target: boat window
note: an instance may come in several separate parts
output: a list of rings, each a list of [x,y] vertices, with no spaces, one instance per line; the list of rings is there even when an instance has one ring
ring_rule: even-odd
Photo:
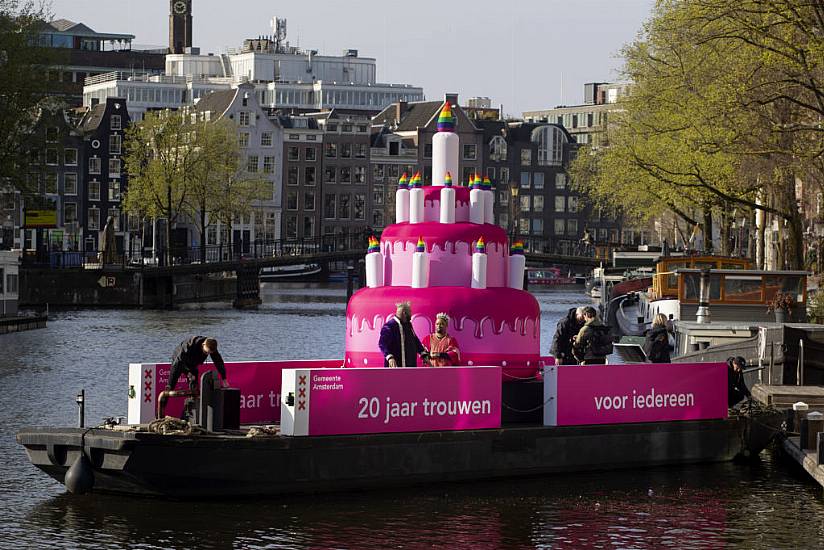
[[[722,262],[721,269],[730,270],[743,270],[747,266],[739,262]]]
[[[674,271],[680,268],[685,268],[687,264],[684,260],[679,262],[671,262],[667,263],[665,267],[666,271]],[[666,285],[669,289],[673,289],[677,288],[677,275],[673,273],[667,276],[667,280]]]
[[[726,275],[724,279],[724,291],[725,301],[748,302],[762,302],[761,287],[761,277],[757,275],[745,276],[747,275]]]
[[[806,283],[806,278],[800,275],[788,276],[773,276],[765,277],[765,290],[766,300],[772,300],[777,292],[781,292],[788,293],[793,295],[797,303],[804,303],[804,286]]]
[[[714,269],[717,267],[716,262],[712,261],[698,261],[694,262],[694,268],[697,269],[703,269],[705,268]]]
[[[684,301],[699,302],[699,296],[701,273],[686,273],[682,275],[684,282]],[[716,301],[720,300],[720,275],[712,274],[710,277],[710,302]]]

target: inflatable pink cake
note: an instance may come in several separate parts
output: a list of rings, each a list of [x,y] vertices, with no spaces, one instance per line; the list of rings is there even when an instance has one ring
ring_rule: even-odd
[[[396,223],[383,230],[380,241],[371,238],[366,258],[367,286],[353,295],[346,309],[345,367],[383,367],[384,359],[378,347],[379,334],[384,323],[394,315],[397,302],[411,302],[413,328],[420,339],[433,332],[437,312],[445,312],[450,316],[449,333],[460,345],[462,365],[502,365],[505,379],[529,377],[537,372],[540,355],[540,308],[534,297],[523,289],[525,262],[522,245],[518,242],[510,249],[506,232],[494,224],[493,213],[494,194],[488,179],[482,183],[479,176],[471,177],[470,187],[452,187],[452,173],[458,173],[459,137],[454,133],[455,121],[447,101],[438,115],[438,131],[433,138],[433,186],[423,187],[419,172],[407,181],[406,174],[401,178],[396,196]]]

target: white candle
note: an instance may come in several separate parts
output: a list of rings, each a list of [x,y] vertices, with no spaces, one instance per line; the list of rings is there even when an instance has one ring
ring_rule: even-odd
[[[451,173],[447,172],[445,176],[444,185],[440,192],[440,223],[455,223],[455,192],[452,188],[452,180]]]
[[[409,222],[410,206],[410,191],[404,187],[398,189],[396,193],[396,223]]]
[[[480,224],[484,223],[485,211],[483,191],[477,187],[470,190],[470,222],[473,223]]]
[[[523,289],[523,285],[525,266],[525,256],[522,254],[513,254],[509,256],[508,287],[515,289],[521,290]]]
[[[424,200],[424,192],[422,188],[419,187],[409,190],[409,223],[421,223],[425,221]]]
[[[474,252],[472,258],[472,273],[471,288],[484,289],[487,287],[487,266],[488,260],[486,252],[486,246],[482,237],[480,237],[476,243]]]
[[[419,239],[416,250],[413,254],[412,273],[412,288],[423,288],[428,287],[429,271],[429,263],[428,258],[423,241]]]
[[[438,186],[444,185],[444,180],[447,172],[455,175],[459,174],[459,140],[458,135],[452,132],[445,132],[439,131],[433,136],[432,143],[432,181],[433,185]]]
[[[366,280],[367,287],[372,288],[380,287],[384,285],[384,281],[383,256],[380,252],[379,243],[375,237],[370,237],[368,251],[365,258]]]

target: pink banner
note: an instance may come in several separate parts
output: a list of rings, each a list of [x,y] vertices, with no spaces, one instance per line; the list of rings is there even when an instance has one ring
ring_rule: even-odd
[[[296,360],[294,361],[267,361],[229,362],[225,363],[229,386],[240,389],[241,400],[240,423],[247,424],[276,423],[280,421],[280,394],[283,369],[308,368],[332,368],[341,366],[342,360],[310,360],[304,361]],[[156,382],[154,390],[154,403],[157,403],[157,396],[165,389],[169,379],[170,363],[156,364]],[[185,398],[172,398],[167,401],[166,415],[179,417],[182,411]],[[175,388],[181,390],[189,389],[185,373],[178,381]],[[199,367],[199,375],[215,369],[210,362]]]
[[[293,435],[321,435],[480,429],[500,427],[501,418],[501,367],[443,367],[439,368],[311,370],[284,371],[284,392],[288,393],[293,385],[296,399],[293,407],[286,409],[295,422],[289,423],[284,416],[282,424],[283,433],[288,433],[287,423],[294,426]]]
[[[725,363],[675,363],[671,364],[637,364],[582,366],[554,366],[545,370],[545,424],[561,426],[595,424],[608,424],[727,418],[727,372]]]

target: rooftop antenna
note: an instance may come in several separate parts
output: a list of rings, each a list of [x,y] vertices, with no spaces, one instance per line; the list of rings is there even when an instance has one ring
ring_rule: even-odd
[[[287,29],[287,20],[284,18],[273,17],[271,21],[271,26],[273,30],[273,38],[275,42],[275,53],[282,53],[286,43]]]

